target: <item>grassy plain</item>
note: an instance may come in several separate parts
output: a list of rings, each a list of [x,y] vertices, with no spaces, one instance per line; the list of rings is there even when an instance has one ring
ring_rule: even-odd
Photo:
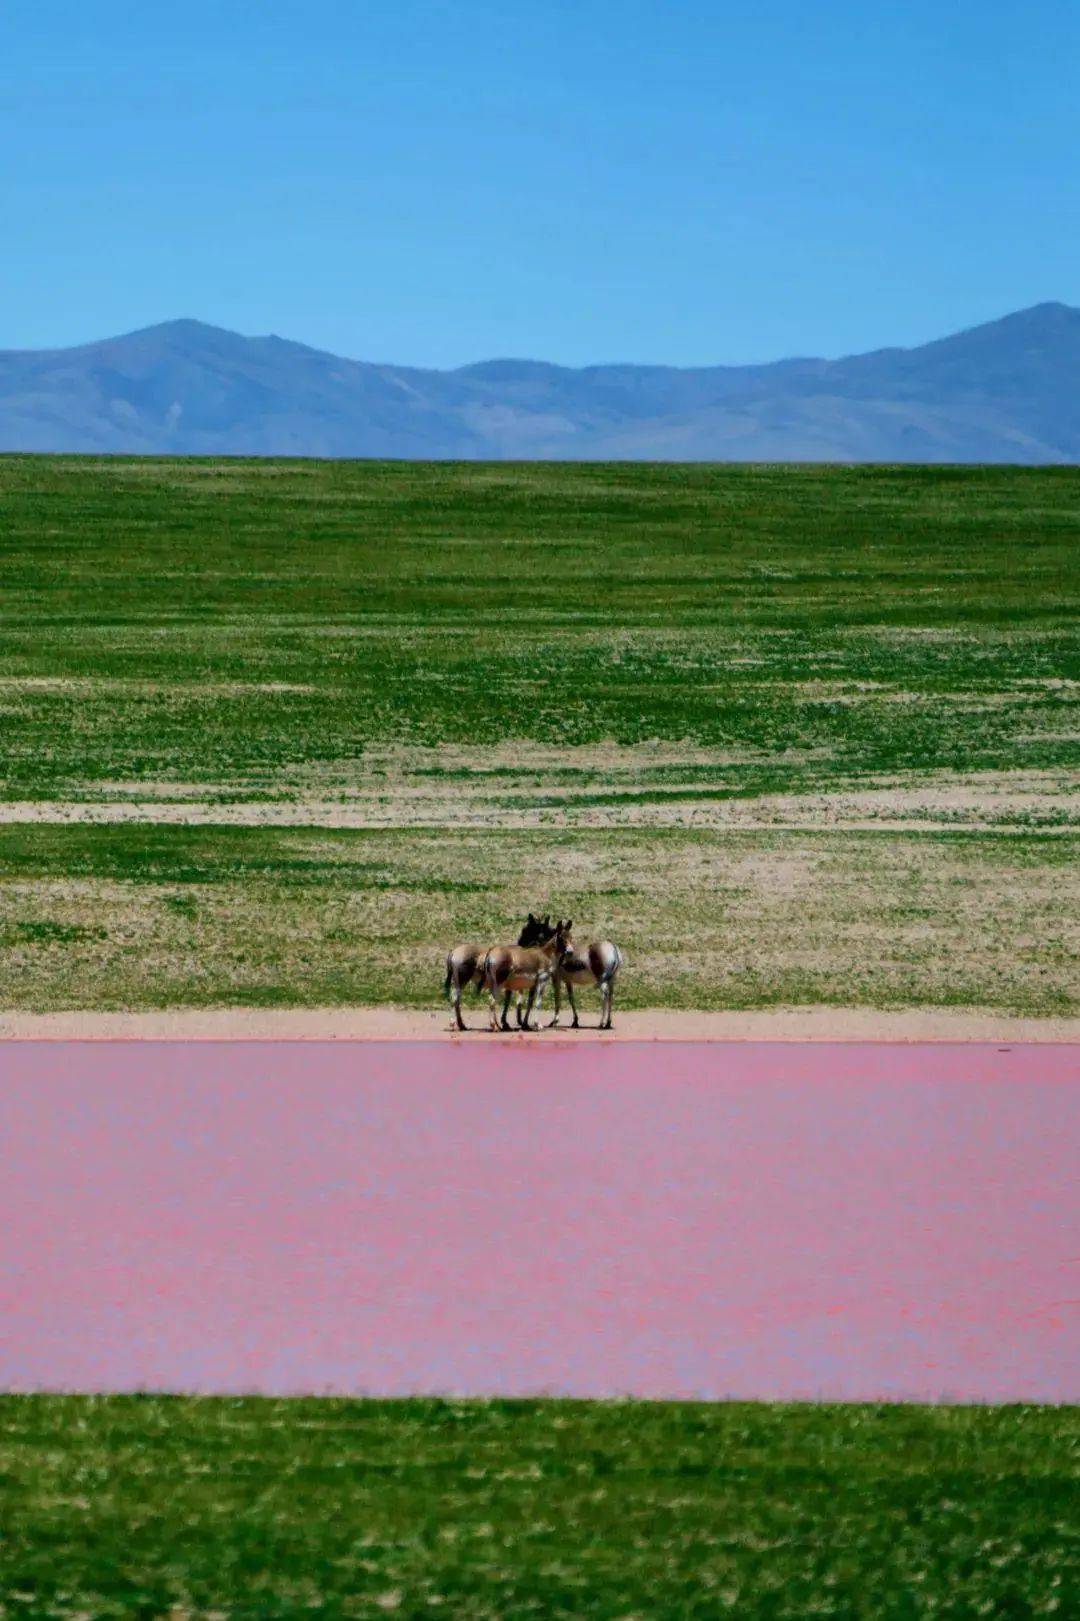
[[[741,1616],[875,1618],[1068,1615],[1077,1605],[1075,1490],[1080,1432],[1076,1409],[489,1402],[7,1397],[0,1400],[0,1457],[6,1505],[0,1581],[7,1616],[146,1617],[450,1616],[464,1618]]]
[[[509,929],[524,907],[549,906],[617,935],[632,965],[623,995],[639,1005],[760,1006],[786,1001],[982,1005],[1018,1012],[1071,1012],[1079,1006],[1075,894],[1080,718],[1080,473],[1071,469],[423,465],[0,458],[0,578],[0,1007],[427,1001],[448,939]]]
[[[164,828],[136,826],[0,826],[0,975],[4,1005],[46,1011],[80,1004],[93,1007],[356,1005],[387,1002],[429,1007],[437,993],[446,941],[515,929],[524,898],[558,906],[624,943],[628,965],[620,985],[620,1006],[738,1009],[794,1005],[983,1007],[1005,1013],[1065,1016],[1075,1011],[1080,935],[1075,889],[1080,837],[918,832],[626,829],[617,833],[387,831],[226,827]]]

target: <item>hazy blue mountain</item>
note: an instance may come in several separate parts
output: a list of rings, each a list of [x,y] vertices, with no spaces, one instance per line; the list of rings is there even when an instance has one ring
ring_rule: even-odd
[[[253,339],[186,319],[85,345],[58,351],[0,352],[0,450],[205,454],[473,458],[1068,462],[1080,462],[1080,309],[1048,303],[913,349],[886,349],[838,360],[798,359],[757,366],[681,368],[616,364],[573,369],[527,360],[494,360],[446,372],[351,361],[273,336]]]

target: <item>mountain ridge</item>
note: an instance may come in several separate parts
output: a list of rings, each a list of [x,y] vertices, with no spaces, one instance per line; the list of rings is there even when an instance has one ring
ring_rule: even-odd
[[[442,370],[350,359],[274,334],[247,337],[187,316],[64,349],[0,351],[0,451],[482,459],[640,459],[1074,463],[1080,461],[1080,308],[1045,302],[910,348],[889,347],[831,359],[805,355],[745,366],[682,367],[615,362],[574,368],[529,358],[500,357]]]

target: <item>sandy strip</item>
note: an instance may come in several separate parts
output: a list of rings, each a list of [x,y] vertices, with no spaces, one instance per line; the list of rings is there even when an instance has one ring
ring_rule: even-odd
[[[1075,798],[996,802],[914,803],[907,808],[896,793],[853,800],[765,796],[757,800],[729,800],[501,808],[497,802],[439,801],[403,792],[388,805],[369,795],[346,801],[307,800],[224,804],[187,798],[179,802],[153,800],[98,802],[58,801],[7,801],[0,803],[0,825],[144,825],[190,827],[234,827],[360,831],[515,831],[537,829],[681,828],[691,830],[899,832],[960,831],[985,834],[1061,836],[1079,831]]]
[[[807,1007],[750,1012],[639,1010],[618,1013],[614,1032],[598,1032],[593,1012],[576,1034],[567,1024],[537,1033],[492,1036],[485,1028],[483,1010],[470,1009],[466,1016],[470,1028],[463,1036],[452,1030],[446,1012],[374,1007],[284,1009],[183,1009],[131,1012],[68,1011],[38,1014],[14,1010],[0,1013],[0,1040],[48,1040],[485,1041],[656,1041],[903,1042],[1080,1043],[1080,1018],[1020,1018],[974,1009],[917,1009],[893,1011]]]

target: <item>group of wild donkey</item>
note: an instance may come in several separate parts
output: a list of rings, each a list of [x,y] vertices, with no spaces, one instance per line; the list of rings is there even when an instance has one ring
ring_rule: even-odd
[[[594,941],[579,953],[571,943],[572,920],[551,922],[550,913],[539,919],[530,912],[516,945],[489,946],[468,943],[456,945],[447,956],[444,992],[450,999],[457,1029],[466,1030],[461,1010],[461,993],[471,983],[489,994],[491,1029],[511,1030],[508,1014],[511,997],[516,995],[516,1017],[520,1029],[538,1029],[544,993],[549,983],[554,983],[555,1007],[551,1028],[559,1022],[562,989],[566,990],[573,1017],[572,1028],[580,1027],[572,987],[596,985],[602,994],[600,1029],[611,1029],[614,980],[623,960],[618,947],[609,941]],[[501,1015],[497,1003],[500,991],[503,997]],[[537,1025],[530,1023],[535,1003]],[[528,996],[523,1010],[522,999],[525,992]]]

